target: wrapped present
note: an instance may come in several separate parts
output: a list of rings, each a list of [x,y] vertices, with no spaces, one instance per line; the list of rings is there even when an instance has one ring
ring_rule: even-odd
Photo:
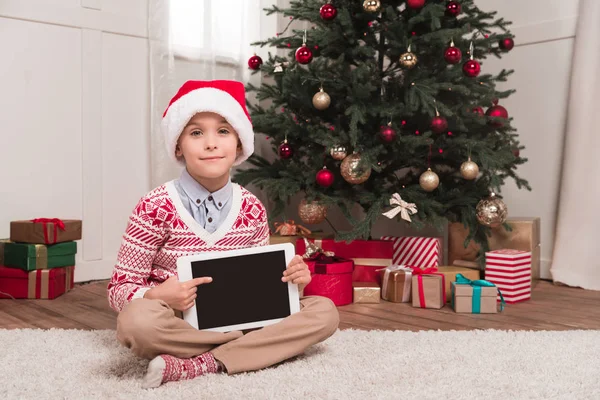
[[[541,240],[540,221],[540,217],[509,217],[506,222],[513,230],[509,231],[502,226],[491,229],[491,237],[488,238],[488,243],[490,250],[511,249],[532,252],[532,279],[540,279],[541,248],[540,246]],[[451,223],[448,228],[448,263],[452,265],[461,265],[460,262],[475,262],[481,247],[473,241],[469,242],[466,248],[464,244],[469,232],[461,223]]]
[[[28,299],[53,299],[65,293],[73,288],[74,280],[74,266],[63,267],[46,270],[37,270],[29,272],[18,269],[0,266],[0,298]]]
[[[485,279],[495,284],[502,292],[507,303],[514,303],[530,299],[531,295],[531,252],[509,249],[503,249],[486,252],[486,262]]]
[[[445,282],[444,275],[436,273],[437,268],[429,268],[425,269],[417,268],[413,268],[412,285],[412,306],[414,307],[440,309],[446,304]]]
[[[355,240],[349,243],[343,242],[337,242],[332,239],[317,240],[310,239],[306,240],[299,240],[296,244],[296,254],[305,255],[307,251],[311,251],[310,246],[321,248],[325,251],[333,252],[335,256],[354,261],[353,282],[374,282],[380,284],[380,275],[378,270],[386,267],[392,264],[392,256],[393,246],[392,242],[377,240]]]
[[[398,303],[403,302],[405,303],[410,302],[411,295],[412,273],[412,268],[400,265],[394,265],[380,270],[382,284],[381,289],[381,296],[384,300]]]
[[[0,239],[0,266],[4,265],[4,247],[6,243],[10,243],[10,240],[8,239]]]
[[[376,283],[372,282],[353,282],[353,303],[380,303],[381,295],[381,289]]]
[[[442,266],[437,268],[437,272],[443,274],[445,278],[446,302],[451,302],[451,282],[456,281],[457,274],[462,274],[466,278],[473,280],[477,280],[480,279],[480,271],[468,268],[459,267],[455,266]]]
[[[353,261],[340,258],[328,256],[324,254],[318,254],[305,261],[308,266],[311,273],[312,280],[304,289],[304,296],[310,296],[314,295],[326,297],[332,300],[336,306],[340,306],[352,303],[353,290],[352,281]]]
[[[49,269],[75,265],[75,255],[77,251],[77,242],[66,242],[53,245],[31,244],[10,242],[4,244],[4,265],[10,267],[19,268],[28,271],[39,269]]]
[[[37,244],[53,244],[78,240],[82,238],[82,220],[61,220],[57,218],[39,218],[34,220],[14,221],[10,222],[10,240],[14,242]]]
[[[451,304],[456,313],[471,313],[475,314],[484,313],[497,313],[497,296],[500,296],[502,300],[500,307],[501,312],[504,307],[504,302],[501,291],[491,282],[483,280],[471,280],[459,273],[456,277],[456,281],[451,283]]]
[[[402,237],[382,236],[381,240],[391,241],[393,244],[393,250],[392,263],[395,265],[409,265],[424,268],[436,267],[442,264],[443,260],[442,244],[441,238],[435,237]]]
[[[278,234],[270,235],[270,243],[271,245],[275,244],[288,243],[296,244],[298,240],[302,240],[305,236],[296,235],[292,236],[286,236]],[[327,238],[332,239],[334,234],[327,234],[320,232],[312,232],[306,237],[313,239],[325,239]]]

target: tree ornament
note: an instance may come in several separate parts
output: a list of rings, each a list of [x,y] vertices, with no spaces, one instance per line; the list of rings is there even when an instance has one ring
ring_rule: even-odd
[[[463,72],[465,76],[473,78],[478,76],[481,70],[481,66],[480,66],[479,62],[475,61],[473,53],[474,53],[474,49],[473,42],[471,42],[470,47],[470,59],[466,62],[463,65]]]
[[[418,61],[417,56],[413,53],[411,51],[411,45],[409,45],[407,49],[407,52],[403,53],[400,57],[400,63],[403,68],[408,69],[412,69],[416,65]]]
[[[348,183],[353,184],[360,184],[368,180],[370,176],[371,172],[371,167],[365,164],[362,159],[361,155],[357,153],[353,153],[345,158],[342,162],[340,166],[340,171],[342,176]]]
[[[333,146],[330,150],[330,154],[332,158],[339,161],[339,160],[343,160],[347,156],[347,152],[345,147],[340,145],[336,145],[338,146]]]
[[[506,220],[508,213],[506,204],[500,199],[495,196],[495,193],[492,192],[489,197],[483,199],[477,204],[476,211],[477,220],[478,220],[480,224],[493,228],[497,227],[503,224]]]
[[[334,181],[334,175],[332,171],[328,170],[326,166],[324,166],[321,170],[317,172],[316,177],[316,181],[319,186],[326,188],[332,185]]]
[[[427,192],[430,192],[436,189],[439,185],[439,179],[438,175],[429,168],[424,172],[420,175],[419,182],[421,188]]]
[[[514,156],[514,157],[518,158],[520,155],[520,149],[518,147],[514,147],[513,149],[512,147],[512,152]]]
[[[456,47],[455,46],[453,41],[452,39],[450,46],[445,51],[444,55],[444,59],[450,64],[456,64],[460,62],[462,57],[462,53],[460,49]]]
[[[456,1],[451,1],[447,3],[446,8],[446,15],[452,17],[457,17],[461,12],[461,4]]]
[[[437,134],[443,133],[447,131],[448,125],[446,118],[442,117],[439,113],[437,109],[436,110],[436,116],[432,118],[430,128],[431,126],[432,131]]]
[[[485,114],[486,116],[496,118],[502,118],[506,120],[509,116],[507,111],[503,106],[499,105],[495,105],[487,109]],[[490,125],[497,127],[501,127],[504,125],[504,121],[490,121]]]
[[[322,19],[326,21],[330,21],[334,19],[337,15],[337,8],[331,4],[329,3],[328,3],[321,6],[320,11],[320,15]]]
[[[316,93],[313,97],[312,101],[313,105],[316,109],[321,110],[321,111],[326,109],[330,106],[331,100],[330,96],[324,91],[322,87],[321,87],[319,92]]]
[[[479,106],[477,106],[473,108],[472,111],[480,116],[484,116],[485,114],[483,108]]]
[[[425,4],[425,0],[407,0],[407,6],[412,9],[418,9],[422,8]]]
[[[307,38],[306,37],[306,30],[304,33],[303,42],[302,46],[297,49],[295,53],[295,57],[297,61],[301,64],[307,64],[311,62],[313,58],[313,54],[311,49],[306,45]]]
[[[477,164],[471,160],[470,156],[467,161],[462,163],[460,168],[460,172],[462,177],[467,180],[473,180],[477,178],[479,173],[479,168]]]
[[[304,198],[300,203],[298,207],[298,213],[301,220],[306,224],[316,224],[320,223],[324,221],[327,215],[327,208],[323,205],[316,201],[308,203]]]
[[[263,63],[263,61],[261,57],[255,54],[253,56],[249,58],[248,63],[248,67],[253,70],[258,70]]]
[[[363,9],[367,12],[371,13],[375,13],[379,11],[381,6],[381,4],[380,0],[365,0],[363,3]]]
[[[288,159],[292,157],[293,155],[293,150],[291,146],[289,144],[286,137],[286,139],[280,145],[278,151],[279,155],[281,159]]]
[[[499,42],[499,46],[502,50],[507,51],[511,51],[514,46],[514,40],[511,38],[504,38],[506,39],[501,39]]]
[[[383,141],[388,143],[392,142],[395,138],[396,136],[396,132],[392,127],[392,123],[390,122],[385,126],[381,126],[380,130],[380,134]]]

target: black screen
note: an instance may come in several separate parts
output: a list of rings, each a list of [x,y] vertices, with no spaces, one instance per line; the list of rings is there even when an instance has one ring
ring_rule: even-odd
[[[290,315],[288,288],[288,283],[281,280],[286,266],[284,251],[271,252],[201,261],[192,261],[191,266],[193,277],[213,277],[213,282],[198,286],[196,304],[199,329],[204,329],[286,317]]]

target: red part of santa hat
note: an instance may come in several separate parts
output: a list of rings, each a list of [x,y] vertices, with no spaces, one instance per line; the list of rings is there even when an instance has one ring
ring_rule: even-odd
[[[195,114],[201,112],[212,112],[220,115],[225,118],[232,127],[237,131],[242,147],[242,152],[237,158],[234,165],[238,165],[245,161],[254,152],[254,133],[250,117],[245,104],[245,89],[242,82],[227,80],[216,80],[212,81],[186,81],[171,100],[163,115],[162,124],[162,129],[168,154],[173,160],[178,161],[174,152],[180,135],[186,125]]]

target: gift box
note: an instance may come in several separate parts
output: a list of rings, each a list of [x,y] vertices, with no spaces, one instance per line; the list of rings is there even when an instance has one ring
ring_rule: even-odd
[[[79,240],[82,238],[82,220],[61,220],[56,218],[52,219],[46,218],[38,218],[40,219],[17,221],[10,222],[10,240],[14,242],[37,244],[53,244]]]
[[[465,278],[459,274],[456,282],[451,282],[451,305],[455,312],[460,313],[471,313],[475,314],[484,313],[497,313],[497,304],[498,288],[488,281],[478,280],[472,280]]]
[[[445,278],[445,282],[446,302],[451,302],[451,283],[455,281],[458,274],[462,274],[466,278],[472,280],[480,280],[480,271],[468,268],[459,267],[455,266],[442,266],[437,268],[437,273],[443,274]]]
[[[491,229],[491,237],[488,238],[488,243],[490,250],[511,249],[532,252],[532,279],[540,279],[541,250],[540,243],[541,243],[540,218],[536,217],[511,217],[507,219],[506,223],[511,226],[512,231],[508,231],[502,226]],[[449,224],[448,231],[448,263],[452,265],[459,265],[460,261],[469,262],[475,262],[481,247],[473,241],[469,242],[465,249],[464,243],[469,231],[460,223]]]
[[[352,281],[352,273],[354,264],[351,260],[347,260],[336,257],[328,257],[320,254],[311,259],[305,261],[311,273],[312,280],[304,289],[304,296],[311,296],[313,295],[326,297],[332,300],[336,306],[340,306],[352,303],[353,290]]]
[[[338,257],[354,261],[354,270],[352,278],[354,282],[374,282],[380,284],[380,275],[378,270],[391,265],[392,261],[393,244],[389,241],[373,240],[355,240],[349,243],[343,242],[337,242],[332,239],[308,239],[309,242],[314,244],[326,251],[332,252]],[[304,255],[307,249],[303,239],[296,242],[296,254]]]
[[[74,280],[74,266],[64,267],[45,270],[39,270],[28,272],[18,269],[0,266],[0,298],[28,299],[53,299],[65,293],[73,288]]]
[[[530,299],[531,295],[531,252],[509,249],[486,252],[486,266],[485,279],[495,284],[501,291],[507,303],[514,303]]]
[[[372,282],[353,282],[353,303],[380,303],[381,295],[381,289],[376,283]]]
[[[4,265],[4,247],[6,243],[10,243],[10,240],[8,239],[0,239],[0,266]]]
[[[436,267],[442,264],[443,260],[442,245],[441,238],[433,237],[400,237],[382,236],[381,240],[391,241],[393,244],[393,250],[392,261],[393,265],[405,265],[416,266],[422,268]]]
[[[446,304],[445,281],[444,275],[433,273],[437,268],[430,268],[431,272],[427,270],[421,270],[418,268],[413,269],[412,284],[412,306],[414,307],[440,309]]]
[[[296,245],[298,240],[302,240],[305,236],[296,235],[290,236],[283,235],[277,234],[272,234],[269,239],[271,245],[275,244],[290,243]],[[327,239],[325,238],[333,239],[333,234],[327,234],[318,232],[316,233],[314,232],[305,237],[312,239]]]
[[[39,269],[48,269],[75,265],[75,255],[77,251],[77,242],[68,242],[51,245],[16,243],[10,242],[4,244],[4,265],[10,267],[19,268],[28,271]]]
[[[404,266],[394,265],[380,270],[382,284],[381,289],[381,297],[387,301],[400,303],[401,302],[409,302],[411,297],[412,279],[412,268]]]

